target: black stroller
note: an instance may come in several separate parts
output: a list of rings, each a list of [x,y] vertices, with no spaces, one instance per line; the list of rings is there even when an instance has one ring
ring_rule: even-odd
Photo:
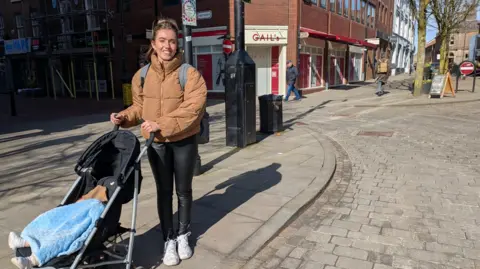
[[[46,269],[106,268],[110,265],[118,265],[125,264],[126,269],[140,269],[132,264],[132,260],[134,241],[136,230],[136,218],[138,198],[141,186],[142,177],[141,173],[140,160],[152,143],[155,135],[151,133],[144,148],[140,151],[140,142],[131,131],[121,130],[116,125],[114,130],[100,137],[89,146],[79,159],[74,169],[78,177],[73,185],[59,206],[63,206],[73,203],[98,185],[106,186],[107,190],[108,202],[103,213],[81,249],[75,254],[54,258],[41,268]],[[132,219],[130,228],[121,227],[119,222],[123,204],[129,203],[133,199]],[[130,233],[128,245],[124,245],[127,254],[120,255],[117,250],[120,245],[116,242],[125,233]],[[27,257],[31,255],[30,248],[19,248],[16,253],[17,257]]]

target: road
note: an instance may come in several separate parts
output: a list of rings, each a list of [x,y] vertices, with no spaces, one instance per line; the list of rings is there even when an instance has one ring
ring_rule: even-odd
[[[480,268],[480,180],[479,155],[480,145],[478,137],[480,126],[478,102],[472,103],[414,107],[354,107],[333,104],[313,111],[301,119],[301,124],[326,135],[337,145],[337,171],[332,182],[322,196],[243,268],[333,269],[338,268],[352,269],[425,268]]]

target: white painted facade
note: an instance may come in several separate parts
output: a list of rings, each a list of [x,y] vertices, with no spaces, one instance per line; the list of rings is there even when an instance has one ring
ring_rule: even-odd
[[[392,46],[391,63],[392,61],[392,75],[400,74],[409,72],[413,61],[413,56],[415,52],[414,36],[415,32],[415,21],[410,8],[408,0],[395,0],[393,28],[393,33],[391,42]]]

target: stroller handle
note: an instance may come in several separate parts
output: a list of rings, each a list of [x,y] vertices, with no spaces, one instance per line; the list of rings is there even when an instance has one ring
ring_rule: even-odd
[[[154,140],[155,136],[155,132],[151,132],[149,138],[147,140],[145,145],[147,148],[151,146]],[[114,131],[118,131],[120,127],[119,125],[114,125],[113,130]]]

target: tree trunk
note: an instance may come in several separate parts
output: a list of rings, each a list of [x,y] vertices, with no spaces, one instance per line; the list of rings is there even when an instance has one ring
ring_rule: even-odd
[[[440,65],[439,70],[440,74],[444,74],[447,72],[448,68],[448,52],[449,38],[449,34],[445,32],[441,32],[443,33],[440,33],[441,44],[440,53]]]
[[[426,11],[429,0],[420,0],[420,6],[418,12],[419,12],[418,17],[418,39],[417,46],[418,50],[417,57],[417,64],[415,81],[413,95],[416,96],[422,95],[421,94],[423,86],[423,79],[425,60],[426,31],[427,21],[426,15],[427,15]]]

